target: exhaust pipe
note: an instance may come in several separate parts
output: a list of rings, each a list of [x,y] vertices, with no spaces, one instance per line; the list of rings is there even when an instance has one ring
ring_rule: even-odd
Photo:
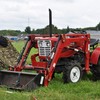
[[[51,38],[52,36],[52,12],[50,8],[49,10],[49,32]]]

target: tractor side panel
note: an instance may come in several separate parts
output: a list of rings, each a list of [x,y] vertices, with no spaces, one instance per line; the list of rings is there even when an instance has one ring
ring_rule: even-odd
[[[96,48],[93,52],[91,56],[90,62],[93,64],[97,64],[98,62],[98,60],[100,56],[100,47],[99,47],[97,48]]]

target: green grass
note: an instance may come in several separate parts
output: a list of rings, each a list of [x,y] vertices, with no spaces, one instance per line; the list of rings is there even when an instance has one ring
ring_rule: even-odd
[[[20,92],[16,91],[8,90],[5,88],[0,88],[0,100],[35,100],[32,98],[37,98],[37,100],[100,100],[100,81],[94,82],[88,79],[92,76],[90,75],[89,75],[83,80],[82,80],[79,82],[75,84],[70,83],[68,84],[63,84],[62,78],[62,74],[56,74],[55,77],[50,83],[48,87],[41,87],[36,90],[29,92],[25,92],[27,91]],[[24,43],[22,42],[24,41],[19,41],[21,42],[14,42],[13,44],[17,49],[19,52],[22,48]],[[37,50],[33,50],[33,48],[30,55],[34,53],[35,52],[37,52]],[[30,64],[30,60],[28,61]],[[31,58],[27,58],[29,59]],[[9,91],[11,92],[8,92]]]
[[[12,43],[19,53],[21,53],[22,50],[26,42],[27,41],[19,41],[15,42],[12,42]],[[30,53],[29,54],[27,61],[28,64],[32,63],[31,62],[31,58],[30,60],[31,56],[32,55],[37,52],[37,49],[33,48],[32,48]]]
[[[57,75],[56,73],[56,78],[53,79],[50,83],[48,87],[41,87],[34,91],[29,92],[23,91],[24,92],[19,92],[8,90],[11,92],[10,94],[6,88],[1,88],[0,91],[0,100],[35,100],[30,98],[37,98],[37,100],[100,100],[100,81],[94,82],[87,79],[88,80],[83,80],[79,82],[76,84],[68,83],[70,84],[63,84],[62,80],[61,75]]]
[[[24,93],[26,92],[22,93],[24,92],[16,92],[8,90],[4,88],[0,88],[0,100],[30,100],[30,94],[28,93]]]
[[[53,80],[47,88],[43,88],[39,89],[34,92],[34,95],[40,100],[41,97],[41,100],[100,100],[100,89],[99,91],[100,87],[100,83],[98,82],[94,83],[90,81],[82,81],[76,84],[70,84],[72,83],[68,84],[63,84],[62,82],[55,79],[56,80]]]

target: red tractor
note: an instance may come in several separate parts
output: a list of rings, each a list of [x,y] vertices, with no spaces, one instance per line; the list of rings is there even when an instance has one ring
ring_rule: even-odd
[[[8,69],[10,70],[1,70],[0,73],[0,84],[3,85],[7,85],[9,88],[22,90],[24,89],[29,90],[34,89],[39,86],[48,86],[49,82],[50,82],[54,75],[54,73],[63,73],[63,79],[64,83],[69,82],[75,83],[79,81],[82,78],[83,72],[93,71],[91,72],[97,77],[99,77],[100,75],[100,49],[98,46],[97,48],[94,46],[98,44],[98,40],[91,40],[90,38],[90,34],[86,33],[85,34],[81,33],[72,33],[70,34],[50,34],[50,36],[46,35],[32,35],[32,34],[28,36],[28,39],[19,57],[18,62],[13,68],[12,66]],[[30,65],[26,65],[25,63],[29,53],[32,48],[34,48],[38,49],[38,53],[34,54],[31,56],[31,60],[32,64]],[[37,73],[30,73],[24,72],[22,71],[26,69],[29,69],[34,71]],[[90,46],[93,47],[94,50],[90,51]],[[91,41],[93,43],[90,43],[90,39]]]

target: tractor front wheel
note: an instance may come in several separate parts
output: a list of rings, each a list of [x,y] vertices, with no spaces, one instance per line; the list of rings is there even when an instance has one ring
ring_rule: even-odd
[[[66,83],[70,82],[75,83],[79,81],[82,77],[83,72],[82,69],[82,68],[79,62],[75,60],[70,60],[72,61],[67,62],[64,68],[63,75],[63,79],[64,83]]]

